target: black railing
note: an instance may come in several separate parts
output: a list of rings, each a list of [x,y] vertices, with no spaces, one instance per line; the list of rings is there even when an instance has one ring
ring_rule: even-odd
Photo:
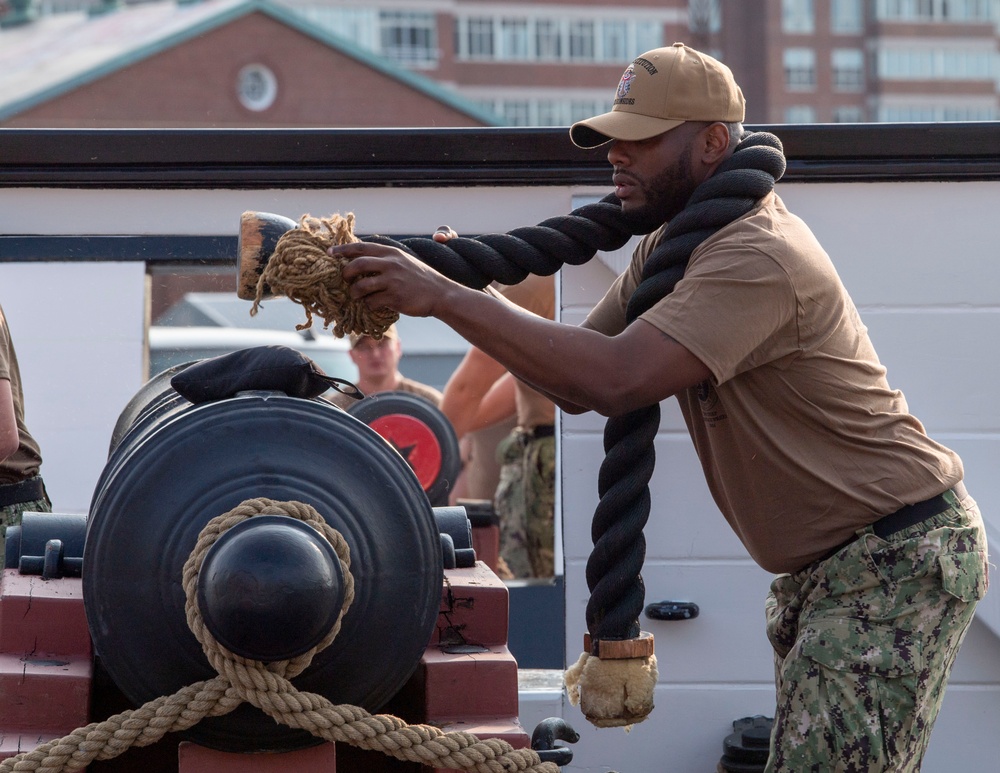
[[[0,187],[173,188],[228,189],[471,186],[610,185],[605,149],[581,150],[570,144],[565,128],[529,129],[477,129],[259,130],[0,129]],[[973,123],[790,125],[747,127],[775,132],[784,143],[788,164],[784,182],[1000,179],[1000,122]]]

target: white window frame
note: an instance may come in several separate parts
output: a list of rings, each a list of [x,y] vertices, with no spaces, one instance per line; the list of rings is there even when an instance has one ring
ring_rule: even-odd
[[[456,58],[461,61],[516,61],[586,63],[611,63],[625,66],[637,53],[664,46],[663,23],[646,19],[624,19],[620,17],[580,16],[557,18],[541,14],[517,16],[507,13],[475,13],[456,15]],[[522,58],[519,48],[512,47],[510,31],[515,25],[524,30],[526,52]]]
[[[786,34],[811,34],[815,32],[815,17],[813,0],[782,0],[782,31]]]
[[[864,52],[859,49],[841,49],[831,50],[832,86],[834,91],[843,92],[855,92],[864,90],[865,82]]]
[[[569,61],[595,62],[597,49],[596,40],[596,24],[594,19],[571,19],[569,22],[567,50]]]
[[[787,91],[794,92],[814,91],[816,87],[816,54],[813,49],[802,47],[793,47],[784,49],[783,56],[784,84]]]
[[[859,106],[847,105],[849,106],[841,106],[833,108],[833,114],[832,118],[834,123],[864,123],[864,109]]]
[[[785,108],[785,123],[800,124],[809,124],[816,123],[816,111],[814,107],[807,105],[793,105]]]
[[[834,34],[863,34],[865,21],[864,16],[864,0],[831,0],[831,29]]]
[[[437,23],[434,13],[427,11],[393,10],[380,10],[378,15],[379,31],[379,52],[387,58],[405,66],[415,68],[432,68],[437,66],[440,54],[437,39]]]
[[[1000,13],[994,0],[877,0],[875,8],[876,19],[880,21],[919,23],[979,23],[1000,22]]]

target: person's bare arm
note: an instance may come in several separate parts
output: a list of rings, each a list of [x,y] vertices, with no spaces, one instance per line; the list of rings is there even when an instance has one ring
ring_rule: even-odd
[[[471,347],[446,384],[443,393],[440,409],[451,422],[459,439],[468,432],[484,428],[503,420],[513,413],[513,407],[504,415],[492,417],[498,408],[497,404],[484,403],[497,381],[507,375],[506,368],[477,347]]]
[[[506,372],[494,382],[480,404],[476,419],[481,428],[491,427],[504,421],[516,415],[517,407],[515,385],[515,379],[510,373]]]
[[[7,379],[0,379],[0,461],[4,460],[16,452],[19,446],[19,437],[11,387],[11,382]]]
[[[397,248],[360,242],[332,248],[330,253],[353,259],[344,267],[343,276],[351,285],[352,298],[363,301],[373,308],[387,307],[412,316],[437,316],[475,346],[487,353],[514,375],[549,396],[561,408],[573,413],[588,408],[604,415],[620,414],[660,401],[711,376],[708,368],[681,344],[640,319],[613,338],[585,327],[564,325],[530,314],[504,299],[457,284]]]

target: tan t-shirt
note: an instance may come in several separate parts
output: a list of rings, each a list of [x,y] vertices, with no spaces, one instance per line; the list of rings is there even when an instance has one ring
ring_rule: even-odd
[[[524,280],[516,285],[504,286],[499,290],[508,300],[533,313],[550,320],[555,318],[555,297],[554,276],[540,276],[529,274]],[[548,398],[518,380],[515,380],[515,394],[517,425],[520,429],[533,429],[538,426],[554,424],[555,406]]]
[[[962,462],[954,452],[928,438],[921,423],[910,414],[903,394],[891,388],[864,326],[831,261],[807,226],[771,193],[754,212],[717,232],[694,251],[684,276],[673,292],[639,317],[684,345],[711,370],[713,378],[677,396],[716,503],[753,557],[764,569],[774,572],[794,572],[850,538],[856,530],[901,507],[935,496],[962,479]],[[611,336],[625,327],[625,305],[637,283],[643,263],[659,237],[660,231],[643,239],[631,264],[588,318],[590,325]]]
[[[28,432],[24,420],[23,395],[17,359],[2,308],[0,308],[0,378],[10,381],[19,438],[19,448],[9,457],[0,463],[0,485],[21,482],[38,474],[41,462],[39,446]]]

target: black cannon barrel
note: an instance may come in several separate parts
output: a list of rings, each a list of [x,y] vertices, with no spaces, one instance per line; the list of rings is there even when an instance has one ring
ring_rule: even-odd
[[[216,675],[186,623],[181,573],[205,523],[253,497],[309,503],[349,543],[356,596],[337,637],[294,682],[299,689],[322,694],[334,703],[351,703],[375,712],[400,690],[417,666],[437,618],[443,579],[440,532],[429,501],[409,465],[373,429],[323,400],[290,397],[278,392],[244,392],[228,399],[193,405],[176,394],[165,379],[160,392],[148,391],[130,407],[130,417],[122,422],[91,502],[83,561],[84,598],[95,650],[108,674],[128,699],[137,705]],[[291,750],[319,742],[308,733],[283,727],[247,704],[230,715],[205,719],[184,734],[189,740],[224,751]]]

